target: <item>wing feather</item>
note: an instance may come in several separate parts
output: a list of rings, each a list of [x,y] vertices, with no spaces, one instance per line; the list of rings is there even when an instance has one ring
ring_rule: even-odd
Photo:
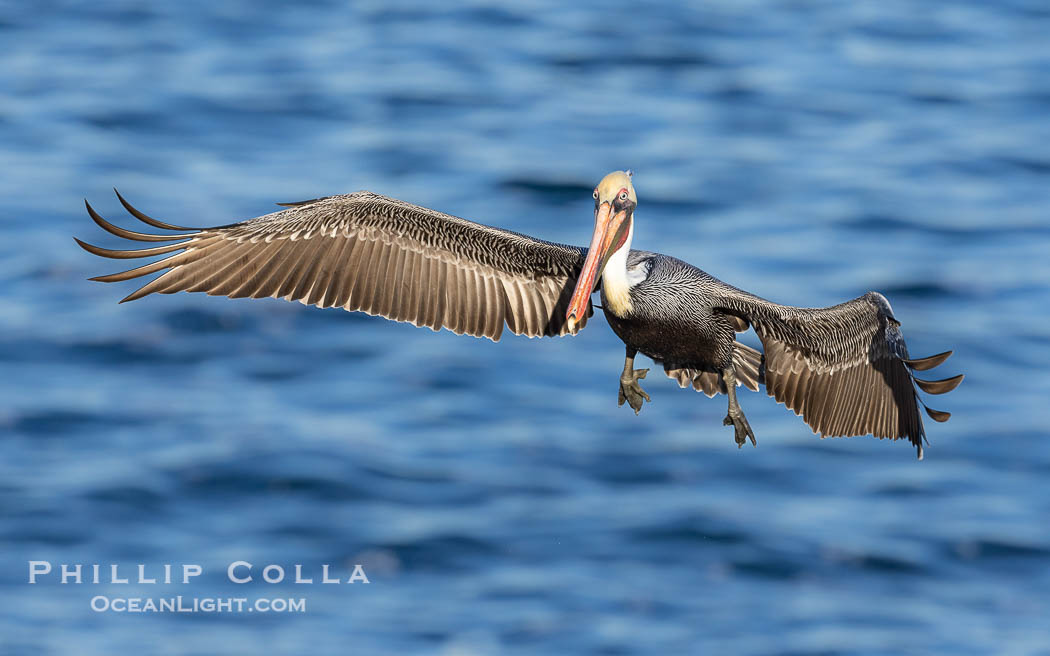
[[[254,275],[248,275],[242,276],[237,285],[233,286],[227,295],[232,298],[250,297],[265,277],[261,272]],[[250,264],[253,271],[262,272],[273,260],[279,247],[271,242],[262,241],[259,248]]]
[[[435,258],[430,260],[431,270],[434,275],[433,281],[430,287],[430,302],[428,314],[428,324],[432,329],[437,330],[441,328],[445,319],[447,304],[447,296],[446,291],[450,285],[454,283],[454,277],[450,280],[451,266],[448,262]]]
[[[726,392],[726,385],[719,372],[680,367],[672,364],[665,363],[664,368],[667,376],[677,381],[681,388],[690,387],[710,397]],[[757,391],[763,380],[762,365],[763,357],[762,353],[750,347],[738,342],[734,342],[734,348],[732,357],[738,386],[742,385],[753,391]]]
[[[370,297],[367,287],[369,280],[369,270],[372,264],[373,251],[377,242],[359,237],[360,249],[355,249],[354,258],[346,264],[348,270],[354,278],[351,296],[351,302],[350,309],[368,312]]]
[[[175,242],[138,250],[108,250],[77,240],[82,247],[98,256],[125,259],[167,255],[164,259],[122,272],[92,279],[104,282],[124,281],[157,273],[162,274],[123,299],[132,300],[151,294],[196,291],[233,297],[277,297],[323,307],[338,306],[424,326],[498,339],[505,325],[511,332],[530,336],[566,335],[565,308],[585,257],[585,249],[540,241],[523,235],[488,227],[366,191],[290,205],[288,209],[239,223],[203,229],[186,228],[159,221],[139,212],[118,194],[120,202],[134,218],[170,234],[150,234],[126,230],[103,219],[89,204],[86,209],[94,222],[116,236],[134,241]]]
[[[262,249],[264,244],[249,243],[244,249],[240,249],[236,256],[229,259],[225,266],[207,279],[198,284],[198,289],[213,295],[228,295],[243,283],[242,274],[250,269],[252,262]]]
[[[963,379],[962,375],[936,381],[914,379],[911,370],[925,370],[943,363],[952,352],[913,360],[909,358],[904,340],[889,303],[881,294],[870,292],[859,298],[830,308],[810,309],[779,305],[728,287],[719,310],[743,319],[753,326],[764,346],[764,372],[767,393],[803,417],[807,424],[822,437],[865,435],[893,439],[907,438],[916,448],[921,459],[925,434],[919,409],[921,402],[915,387],[932,394],[942,394],[954,390]],[[947,420],[947,413],[926,410],[934,420]]]

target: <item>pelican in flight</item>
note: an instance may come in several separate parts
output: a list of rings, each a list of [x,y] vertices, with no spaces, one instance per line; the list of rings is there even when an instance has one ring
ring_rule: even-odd
[[[910,358],[898,322],[886,298],[875,291],[829,308],[801,308],[774,303],[729,285],[674,257],[632,249],[637,201],[630,170],[606,175],[594,190],[594,229],[589,248],[551,243],[365,191],[285,204],[281,211],[236,223],[201,229],[176,226],[148,217],[116,194],[128,213],[165,234],[134,232],[107,222],[85,201],[90,217],[104,230],[132,241],[173,243],[135,250],[109,250],[77,240],[78,245],[98,256],[120,259],[167,256],[155,262],[90,280],[113,283],[164,272],[120,301],[131,301],[152,293],[199,292],[230,297],[279,298],[325,308],[334,307],[498,341],[504,330],[529,337],[575,335],[593,314],[592,294],[599,290],[606,321],[627,346],[624,366],[619,377],[618,403],[638,411],[650,397],[639,383],[649,370],[634,368],[638,352],[663,365],[667,377],[707,395],[726,394],[729,408],[723,424],[733,426],[737,446],[756,439],[736,395],[738,385],[756,392],[763,384],[767,394],[797,413],[821,437],[869,435],[895,440],[907,437],[922,459],[925,433],[919,406],[936,422],[945,422],[950,413],[926,408],[914,386],[931,395],[949,392],[961,382],[963,375],[936,381],[918,379],[912,374],[944,363],[952,351],[917,359]],[[735,334],[753,328],[762,344],[762,352],[736,341]]]

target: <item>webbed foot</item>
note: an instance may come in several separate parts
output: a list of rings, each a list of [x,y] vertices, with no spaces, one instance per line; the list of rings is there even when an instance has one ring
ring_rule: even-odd
[[[649,369],[625,369],[620,379],[620,386],[618,396],[618,405],[622,406],[625,401],[629,403],[630,407],[638,414],[644,402],[651,401],[650,397],[640,385],[637,380],[644,379]]]
[[[752,445],[757,447],[757,442],[754,434],[745,415],[740,410],[735,413],[731,411],[724,419],[722,424],[734,426],[735,434],[735,440],[739,449],[750,439]]]

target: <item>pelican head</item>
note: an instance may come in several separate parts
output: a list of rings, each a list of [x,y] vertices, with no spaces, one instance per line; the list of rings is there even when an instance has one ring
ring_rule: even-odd
[[[595,225],[590,247],[567,311],[567,324],[570,332],[574,332],[579,319],[586,313],[588,300],[595,287],[595,280],[602,275],[612,256],[622,249],[629,248],[629,238],[634,210],[637,204],[637,199],[632,182],[632,171],[615,171],[606,175],[596,187],[593,193],[595,205]]]

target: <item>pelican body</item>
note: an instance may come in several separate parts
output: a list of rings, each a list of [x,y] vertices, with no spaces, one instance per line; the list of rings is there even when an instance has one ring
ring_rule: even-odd
[[[163,259],[126,271],[91,279],[111,283],[164,272],[122,300],[133,300],[150,294],[195,291],[231,297],[276,297],[322,307],[338,307],[429,327],[499,340],[504,329],[529,337],[577,334],[593,313],[592,294],[599,290],[606,321],[627,347],[617,398],[638,412],[650,398],[639,383],[649,370],[633,368],[638,352],[662,364],[668,377],[712,397],[720,393],[729,397],[725,425],[733,425],[736,445],[757,441],[736,396],[738,385],[756,391],[764,384],[767,394],[796,412],[821,437],[862,435],[909,440],[922,459],[925,435],[916,385],[927,394],[948,393],[961,382],[963,375],[937,381],[920,380],[912,374],[941,364],[952,352],[912,360],[888,301],[875,291],[830,308],[801,308],[773,303],[729,285],[674,257],[632,249],[637,198],[629,170],[607,174],[594,190],[594,231],[588,248],[546,242],[364,191],[289,204],[285,210],[241,222],[197,230],[161,222],[138,211],[117,193],[120,201],[134,217],[168,234],[134,232],[107,222],[87,203],[88,214],[104,230],[132,241],[178,242],[137,250],[110,250],[76,240],[85,249],[99,256],[121,259],[166,255]],[[764,348],[761,352],[735,340],[735,334],[753,327]],[[950,413],[924,408],[938,422],[947,421]]]

